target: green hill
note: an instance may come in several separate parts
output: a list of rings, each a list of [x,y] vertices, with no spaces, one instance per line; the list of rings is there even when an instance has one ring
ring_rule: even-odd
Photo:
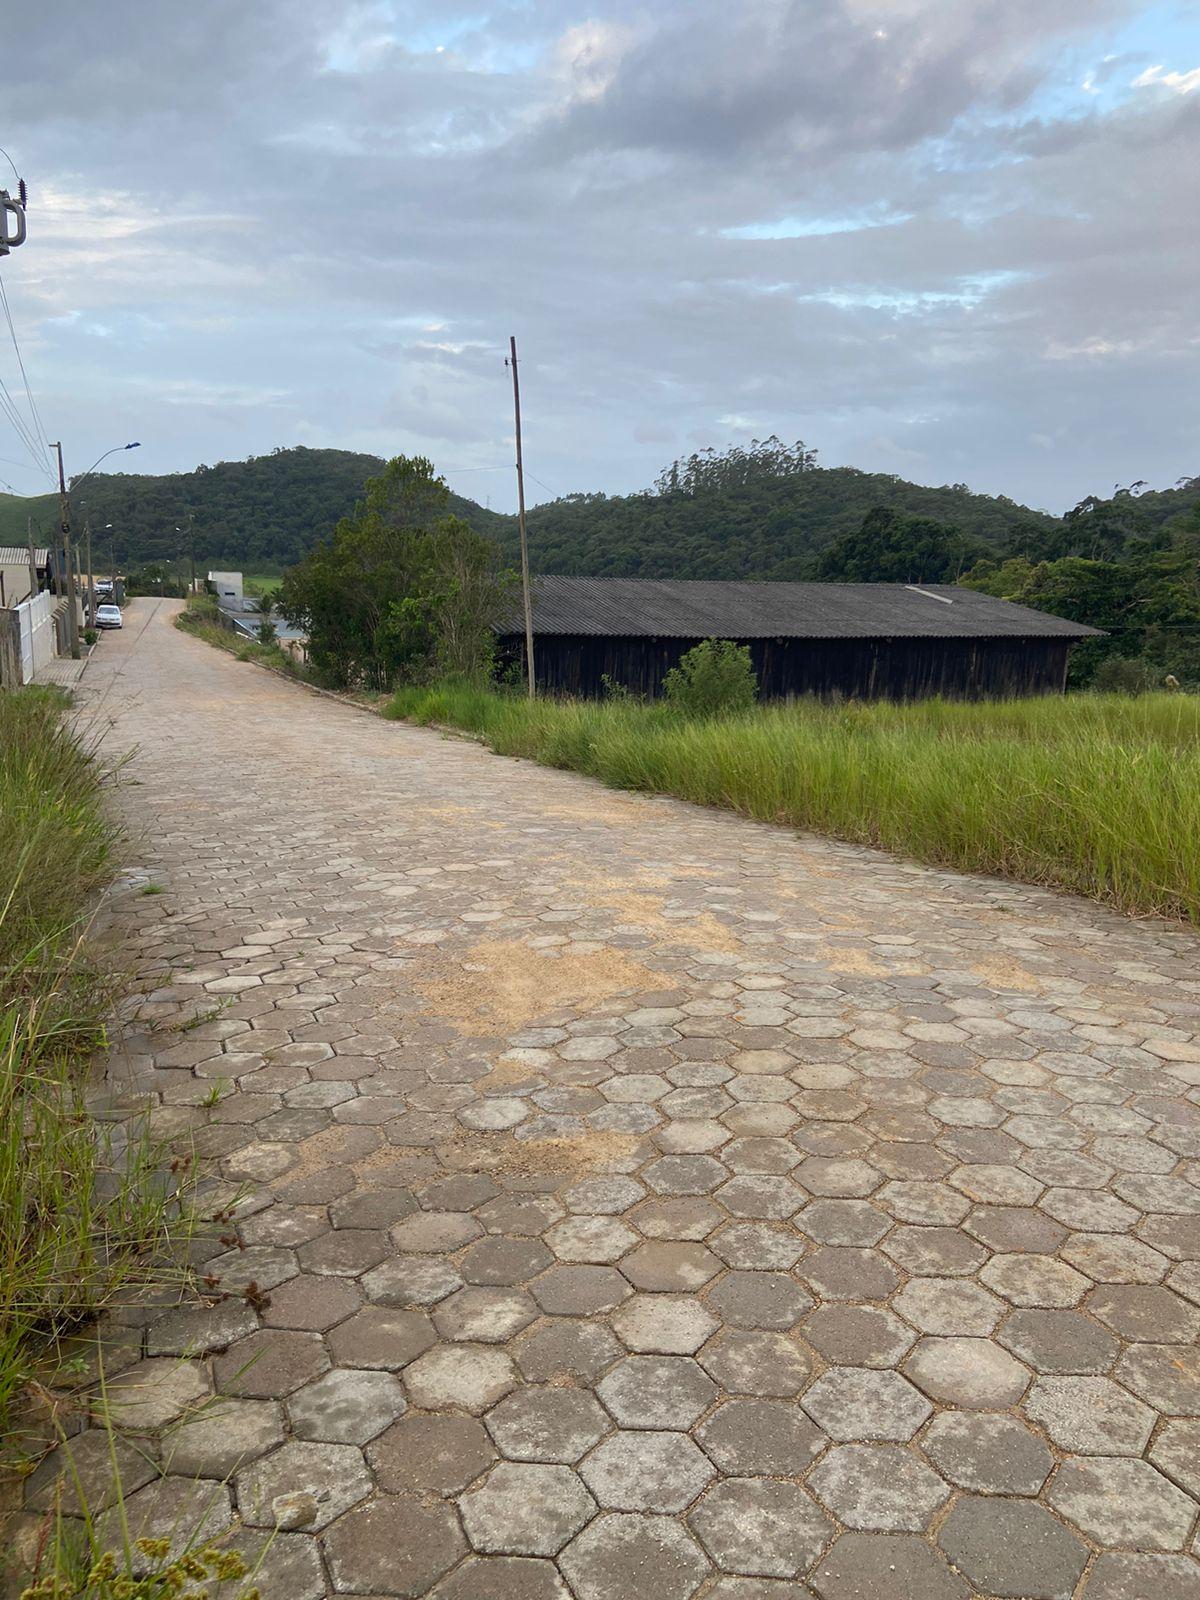
[[[360,499],[366,479],[382,468],[381,458],[346,451],[297,447],[242,461],[202,465],[191,472],[158,476],[135,474],[98,474],[73,495],[76,519],[82,527],[82,511],[89,515],[95,535],[112,522],[117,563],[126,568],[187,554],[193,517],[197,563],[220,563],[253,571],[279,569],[300,559]],[[26,499],[0,495],[0,543],[24,542],[27,516],[41,525],[43,540],[52,536],[58,521],[57,495]],[[459,501],[455,510],[473,515],[474,503]]]
[[[58,523],[58,495],[54,494],[24,497],[0,492],[0,545],[22,545],[26,542],[28,521],[32,519],[33,529],[38,542],[44,545]]]
[[[527,517],[531,564],[535,571],[570,575],[728,579],[802,580],[816,576],[816,557],[837,539],[859,528],[868,512],[878,507],[934,520],[994,549],[1006,545],[1019,534],[1040,535],[1057,526],[1057,519],[1008,499],[972,493],[965,485],[926,487],[889,475],[815,466],[811,452],[769,441],[755,449],[694,457],[667,469],[651,491],[629,496],[573,495],[534,508]],[[513,518],[498,519],[490,531],[510,556],[517,546]]]
[[[527,519],[533,571],[579,575],[702,578],[801,579],[818,575],[821,552],[860,529],[866,514],[880,507],[955,529],[968,545],[1059,556],[1075,546],[1079,530],[1009,499],[972,493],[964,484],[928,488],[891,475],[816,466],[814,452],[771,439],[744,450],[706,451],[668,466],[651,489],[632,495],[574,494],[532,508]],[[277,571],[295,562],[351,508],[382,463],[378,457],[348,451],[299,447],[169,475],[98,474],[77,493],[97,532],[112,522],[117,562],[126,568],[187,554],[189,519],[194,517],[197,564],[237,566],[248,572]],[[1171,529],[1200,501],[1200,478],[1169,490],[1143,492],[1131,501],[1142,529]],[[45,542],[57,525],[57,496],[0,497],[0,543],[22,543],[29,515]],[[498,542],[514,565],[517,557],[517,521],[454,495],[451,509]]]

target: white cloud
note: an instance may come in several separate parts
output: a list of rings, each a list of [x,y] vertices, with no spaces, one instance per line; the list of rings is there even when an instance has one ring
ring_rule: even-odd
[[[1188,94],[1200,88],[1200,66],[1187,72],[1165,71],[1162,63],[1147,68],[1133,80],[1133,87],[1139,88],[1154,86],[1160,86],[1179,94]]]

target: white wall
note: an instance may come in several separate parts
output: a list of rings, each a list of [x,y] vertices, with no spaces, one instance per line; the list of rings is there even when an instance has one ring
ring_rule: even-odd
[[[57,598],[48,592],[44,591],[16,608],[19,620],[21,659],[21,681],[27,684],[33,681],[36,675],[55,655],[55,633],[52,616]]]

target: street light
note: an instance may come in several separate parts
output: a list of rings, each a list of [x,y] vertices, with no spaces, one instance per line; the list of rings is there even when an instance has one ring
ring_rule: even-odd
[[[135,441],[118,447],[113,447],[101,455],[86,472],[76,479],[72,480],[71,489],[76,490],[96,468],[104,460],[114,453],[140,448],[140,441]],[[61,453],[61,443],[57,447]]]

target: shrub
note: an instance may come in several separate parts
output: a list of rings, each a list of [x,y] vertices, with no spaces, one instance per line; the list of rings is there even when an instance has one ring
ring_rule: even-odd
[[[752,666],[749,649],[727,640],[708,639],[686,652],[678,664],[667,673],[664,682],[665,697],[672,707],[690,716],[702,717],[746,711],[757,697],[757,678]]]
[[[1155,686],[1152,671],[1144,659],[1109,656],[1100,662],[1093,675],[1090,686],[1095,692],[1140,695]]]

